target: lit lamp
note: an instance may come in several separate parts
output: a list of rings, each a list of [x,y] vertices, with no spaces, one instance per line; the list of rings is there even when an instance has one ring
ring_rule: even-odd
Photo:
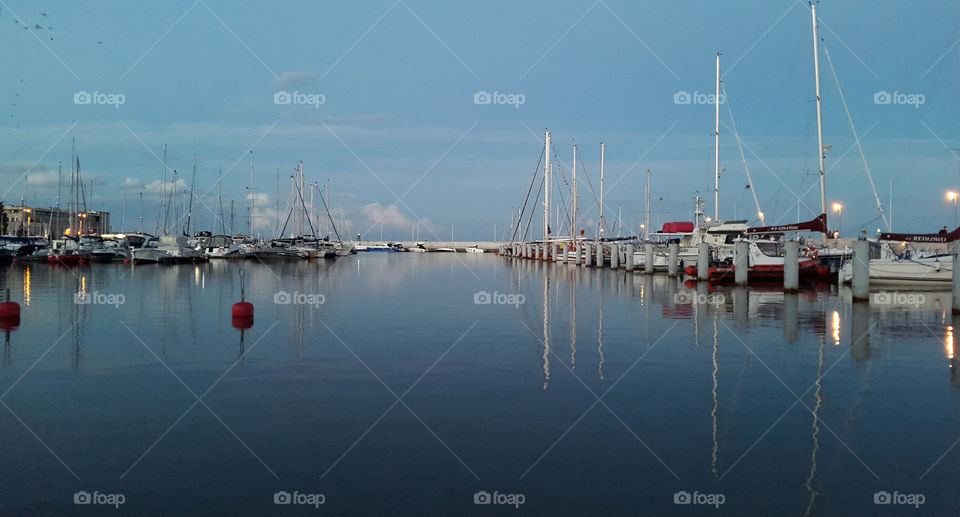
[[[832,210],[838,214],[838,235],[842,230],[842,215],[843,205],[835,201],[832,205]]]
[[[954,206],[954,227],[958,226],[958,216],[957,212],[958,194],[956,191],[947,191],[946,196],[947,200],[953,202]]]
[[[760,218],[761,225],[764,224],[764,220],[765,214],[761,211],[759,211],[758,214],[759,220]]]

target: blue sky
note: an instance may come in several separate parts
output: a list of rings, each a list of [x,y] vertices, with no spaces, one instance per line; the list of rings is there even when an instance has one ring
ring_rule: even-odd
[[[488,239],[510,222],[511,209],[520,205],[541,149],[543,129],[549,127],[562,168],[569,168],[574,141],[595,187],[599,180],[599,141],[606,141],[607,220],[622,207],[625,234],[641,222],[647,168],[653,171],[654,221],[689,220],[695,194],[707,197],[707,212],[713,213],[713,105],[674,103],[677,92],[713,93],[714,55],[719,50],[724,83],[759,200],[770,224],[813,218],[819,207],[810,12],[805,1],[731,2],[678,1],[428,2],[424,0],[284,3],[199,1],[59,3],[0,1],[0,43],[3,49],[0,197],[7,204],[19,204],[27,175],[26,204],[49,206],[55,203],[57,161],[69,162],[71,139],[75,137],[85,178],[94,181],[92,207],[112,211],[115,229],[120,225],[122,199],[126,199],[126,229],[136,229],[139,192],[144,192],[145,230],[153,229],[163,143],[168,145],[168,165],[188,181],[194,154],[198,159],[197,190],[206,206],[216,210],[216,171],[222,166],[224,205],[237,201],[237,230],[245,230],[250,149],[254,149],[257,220],[265,235],[273,231],[276,205],[286,214],[290,173],[302,159],[308,182],[330,180],[331,202],[345,233],[388,238],[409,238],[414,221],[421,221],[420,238],[449,238]],[[819,5],[824,113],[828,202],[843,203],[843,234],[883,226],[824,49],[829,53],[885,209],[892,191],[894,230],[929,231],[953,223],[953,207],[943,198],[946,190],[960,188],[960,130],[957,124],[960,14],[949,0],[924,2],[922,9],[900,1],[823,1]],[[721,110],[721,218],[755,218],[755,208],[725,105]],[[522,106],[474,104],[477,91],[523,94]],[[76,91],[123,94],[120,106],[73,103]],[[274,104],[277,91],[322,95],[322,105]],[[588,222],[598,217],[592,193],[580,188],[581,217]],[[195,211],[202,227],[212,227],[214,214],[202,206]],[[876,104],[877,92],[900,93],[891,104]],[[922,98],[922,104],[896,104]]]

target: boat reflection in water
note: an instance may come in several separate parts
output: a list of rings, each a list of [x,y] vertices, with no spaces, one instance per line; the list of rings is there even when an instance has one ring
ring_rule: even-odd
[[[233,324],[230,308],[240,297],[239,262],[218,261],[165,268],[97,265],[76,269],[16,265],[0,270],[0,282],[24,308],[24,324],[9,330],[0,366],[0,381],[13,388],[5,402],[78,472],[106,469],[121,475],[195,400],[183,385],[200,394],[211,389],[204,401],[237,435],[232,435],[200,405],[124,478],[131,490],[176,500],[184,485],[169,481],[172,464],[190,486],[203,487],[216,476],[216,489],[265,515],[273,511],[273,485],[252,495],[250,487],[273,477],[258,459],[296,486],[323,479],[355,514],[373,514],[439,497],[444,508],[468,503],[477,488],[473,473],[506,473],[503,484],[519,481],[535,514],[631,514],[641,507],[658,516],[678,513],[671,496],[679,490],[726,494],[719,515],[753,515],[760,506],[787,515],[871,514],[878,476],[885,486],[915,487],[928,495],[925,511],[952,515],[953,470],[959,451],[948,452],[960,428],[960,374],[948,293],[901,292],[854,305],[845,286],[788,294],[774,288],[719,286],[652,275],[476,254],[466,265],[447,254],[369,253],[334,261],[244,262],[246,299],[256,306],[256,324]],[[37,508],[50,499],[48,487],[31,483],[42,475],[74,479],[15,418],[0,419],[7,461],[30,475],[10,477],[12,509]],[[517,305],[475,304],[477,291],[524,296]],[[325,295],[323,305],[277,302],[280,292]],[[117,306],[100,303],[108,294],[123,294],[126,302]],[[217,513],[219,502],[199,502],[197,513]],[[384,412],[407,390],[403,411]],[[88,293],[90,303],[75,303],[78,292]],[[429,466],[427,478],[409,465]],[[230,457],[227,470],[213,458]]]

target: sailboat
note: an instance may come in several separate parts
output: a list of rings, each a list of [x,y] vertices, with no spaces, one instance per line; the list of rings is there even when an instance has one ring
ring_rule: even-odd
[[[83,223],[86,217],[86,208],[85,193],[83,193],[79,159],[73,151],[71,161],[71,176],[69,209],[71,213],[70,218],[71,227],[66,229],[61,239],[51,240],[47,260],[51,263],[66,265],[75,265],[85,263],[90,259],[89,251],[81,248],[79,236],[83,235]]]
[[[748,281],[779,281],[783,280],[785,255],[781,238],[784,233],[801,232],[806,231],[820,233],[825,237],[828,232],[827,225],[825,187],[824,153],[827,148],[823,143],[822,109],[819,64],[819,39],[815,4],[811,4],[812,28],[814,51],[814,73],[816,97],[819,175],[821,199],[821,214],[810,221],[784,225],[747,228],[745,234],[749,241],[748,274]],[[799,274],[800,280],[830,279],[830,268],[816,257],[809,255],[818,255],[820,251],[808,249],[806,256],[798,256]],[[734,276],[734,267],[732,262],[709,268],[708,279],[720,281],[732,280]]]
[[[953,265],[953,255],[941,247],[960,239],[960,226],[955,231],[931,234],[913,234],[881,233],[878,241],[887,242],[880,257],[869,260],[869,284],[887,286],[927,286],[948,288],[952,285]],[[844,264],[839,273],[840,282],[847,283],[852,281],[853,261]],[[933,244],[935,248],[917,250],[913,246],[922,244]],[[902,243],[895,248],[890,242]]]
[[[188,233],[192,219],[193,190],[191,186],[190,200],[185,221],[181,230],[181,234],[175,235],[168,234],[148,240],[142,247],[131,249],[131,260],[134,264],[157,263],[162,263],[166,264],[203,262],[207,259],[202,252],[188,242]],[[177,171],[173,170],[173,185],[170,196],[174,214],[174,227],[179,226],[180,220],[177,204]],[[164,202],[164,230],[166,230],[167,213],[170,203]],[[194,157],[193,182],[195,184],[196,170],[196,157]]]

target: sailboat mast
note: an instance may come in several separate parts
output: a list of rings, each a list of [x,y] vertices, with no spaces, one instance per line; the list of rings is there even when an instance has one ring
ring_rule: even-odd
[[[825,187],[824,152],[822,117],[821,97],[820,74],[818,44],[819,39],[815,4],[811,3],[812,27],[814,54],[814,58],[817,118],[818,138],[818,158],[821,204],[821,214],[826,214]]]
[[[714,220],[719,221],[719,176],[720,172],[719,159],[719,121],[720,77],[720,53],[716,53],[716,84],[714,101],[715,109],[715,205],[714,203],[715,213]]]
[[[224,222],[223,217],[224,217],[222,201],[222,191],[221,187],[222,179],[222,169],[218,169],[218,179],[217,183],[218,195],[218,217],[220,225],[220,234],[225,234]]]
[[[576,175],[577,153],[577,146],[574,144],[573,149],[572,183],[572,193],[571,197],[572,211],[570,230],[571,236],[575,243],[577,235],[577,184]],[[602,195],[602,189],[601,191],[601,197]]]
[[[255,209],[255,201],[254,178],[253,150],[250,150],[250,187],[249,185],[250,193],[250,214],[248,228],[251,238],[255,233],[254,217]]]
[[[646,201],[645,214],[645,223],[643,237],[645,240],[649,234],[650,230],[650,219],[651,197],[651,173],[650,169],[647,169]]]
[[[166,184],[167,180],[166,176],[167,172],[167,145],[164,143],[161,189],[161,215],[163,219],[163,235],[167,234],[167,217]]]
[[[550,210],[550,193],[551,189],[550,174],[550,164],[551,138],[549,130],[545,130],[545,137],[544,172],[544,193],[543,216],[543,237],[546,242],[549,238]]]
[[[603,232],[605,226],[605,222],[603,214],[604,206],[604,170],[605,146],[604,142],[601,142],[601,150],[600,173],[600,231]]]

